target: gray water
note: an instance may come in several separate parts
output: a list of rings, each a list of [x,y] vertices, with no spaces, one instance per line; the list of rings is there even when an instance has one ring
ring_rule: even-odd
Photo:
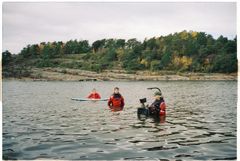
[[[236,122],[237,100],[237,81],[169,81],[147,82],[35,82],[13,81],[3,81],[3,159],[65,159],[88,160],[119,160],[138,159],[157,160],[162,159],[175,160],[179,159],[183,160],[236,159]],[[150,118],[143,120],[139,120],[136,113],[140,98],[146,97],[149,105],[153,100],[152,95],[153,91],[150,91],[145,88],[154,86],[161,87],[167,106],[167,115],[165,119],[158,120]],[[71,100],[72,97],[86,97],[94,86],[101,93],[102,97],[110,97],[112,89],[116,86],[120,87],[120,92],[124,96],[126,105],[123,111],[119,112],[113,112],[109,111],[105,102],[80,102]]]

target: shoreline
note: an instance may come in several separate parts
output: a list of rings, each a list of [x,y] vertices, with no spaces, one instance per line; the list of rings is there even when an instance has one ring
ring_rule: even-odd
[[[122,70],[106,70],[100,73],[95,72],[76,69],[56,68],[33,68],[29,77],[25,77],[19,78],[12,77],[2,78],[4,80],[12,80],[35,81],[196,81],[201,80],[203,81],[208,80],[212,81],[237,80],[238,74],[236,73],[225,74],[221,73],[194,73],[190,72],[180,73],[176,73],[172,71],[161,71],[157,72],[143,71],[129,72]]]

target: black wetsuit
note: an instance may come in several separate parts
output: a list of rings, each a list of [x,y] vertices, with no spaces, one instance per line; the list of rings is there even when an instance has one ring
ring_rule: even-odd
[[[163,101],[164,103],[164,99],[162,98],[159,99],[161,100],[157,100],[157,99],[153,102],[149,108],[150,115],[151,114],[159,114],[160,110],[160,106]]]

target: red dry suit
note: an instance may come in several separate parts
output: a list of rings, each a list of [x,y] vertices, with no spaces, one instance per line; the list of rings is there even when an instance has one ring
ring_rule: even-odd
[[[101,96],[97,93],[92,93],[87,97],[90,99],[101,99]]]
[[[121,95],[120,93],[115,94],[115,93],[112,95],[111,95],[108,101],[108,106],[112,109],[117,109],[115,108],[119,109],[123,109],[124,105],[125,105],[124,100],[124,99]]]

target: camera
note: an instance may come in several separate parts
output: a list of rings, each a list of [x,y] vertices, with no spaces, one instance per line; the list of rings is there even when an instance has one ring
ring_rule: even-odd
[[[147,98],[142,98],[141,100],[140,98],[140,103],[144,104],[147,100],[145,99]]]

